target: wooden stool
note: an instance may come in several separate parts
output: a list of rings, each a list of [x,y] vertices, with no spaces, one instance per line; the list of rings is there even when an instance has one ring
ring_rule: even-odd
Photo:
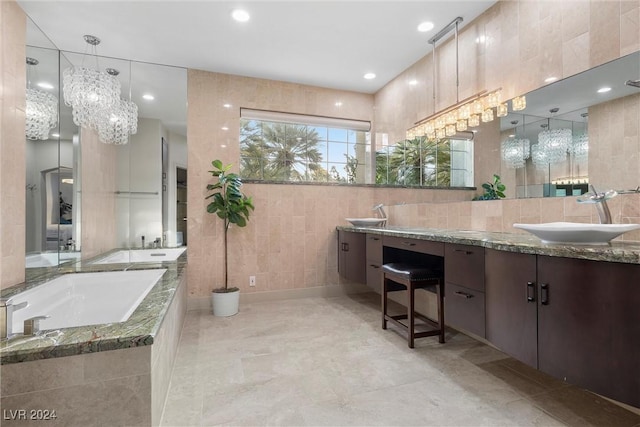
[[[409,264],[397,263],[383,264],[382,314],[382,329],[387,329],[387,321],[391,321],[407,330],[408,348],[414,348],[414,339],[423,337],[439,335],[439,343],[445,343],[444,308],[444,279],[441,275],[428,268]],[[437,294],[438,321],[436,322],[415,312],[415,289],[422,289]],[[408,311],[406,315],[391,316],[387,314],[387,294],[392,291],[408,290]],[[415,321],[416,317],[436,328],[435,330],[420,332],[415,332]],[[408,325],[403,324],[398,320],[408,319]]]

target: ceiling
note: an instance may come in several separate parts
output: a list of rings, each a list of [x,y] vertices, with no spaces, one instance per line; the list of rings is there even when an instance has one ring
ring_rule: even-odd
[[[18,0],[20,6],[57,48],[64,51],[85,52],[84,34],[92,34],[103,40],[96,51],[102,56],[305,84],[373,94],[432,49],[426,41],[459,15],[463,18],[461,28],[496,2],[483,0],[463,1],[256,1],[154,1],[150,0],[130,1],[44,1]],[[230,15],[237,6],[249,11],[251,19],[244,23],[235,22]],[[434,29],[425,33],[417,32],[417,25],[424,21],[434,22]],[[378,76],[372,80],[365,80],[362,75],[371,71]]]

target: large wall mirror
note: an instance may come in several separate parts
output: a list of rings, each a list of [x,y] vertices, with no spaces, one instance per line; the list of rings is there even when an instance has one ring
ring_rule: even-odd
[[[637,123],[639,119],[637,107],[640,97],[640,88],[625,83],[640,79],[640,52],[636,52],[566,79],[551,83],[526,95],[527,107],[520,111],[510,110],[508,115],[500,120],[502,169],[501,175],[509,190],[508,197],[552,197],[578,195],[588,191],[590,185],[594,185],[598,190],[613,189],[620,191],[629,191],[637,188],[640,183],[640,170],[636,167],[627,169],[623,178],[617,171],[627,168],[622,163],[625,155],[638,156],[638,147],[630,151],[625,149],[625,138],[637,136]]]
[[[110,250],[141,248],[144,235],[146,248],[155,242],[166,247],[186,245],[186,189],[187,151],[186,128],[187,100],[187,71],[183,68],[135,62],[113,58],[97,57],[97,63],[101,72],[108,68],[118,70],[122,98],[134,102],[138,108],[137,132],[129,137],[128,143],[123,145],[105,144],[94,133],[74,125],[71,108],[65,105],[62,87],[63,71],[73,65],[95,67],[96,57],[79,53],[59,51],[33,23],[28,19],[27,57],[37,59],[38,65],[27,65],[30,86],[57,97],[58,103],[56,124],[40,139],[26,139],[26,169],[27,179],[26,234],[27,268],[55,266],[79,259],[92,259]]]

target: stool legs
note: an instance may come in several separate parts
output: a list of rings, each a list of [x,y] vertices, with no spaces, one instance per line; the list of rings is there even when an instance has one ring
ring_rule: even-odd
[[[444,302],[444,287],[442,281],[435,286],[436,292],[438,315],[438,321],[435,322],[415,312],[415,292],[420,286],[416,287],[416,282],[401,280],[394,278],[393,281],[406,286],[407,298],[407,315],[392,316],[388,315],[388,298],[389,290],[392,288],[388,282],[392,280],[383,275],[381,296],[382,314],[382,329],[387,329],[387,322],[390,320],[407,330],[407,340],[409,348],[414,348],[415,338],[438,335],[438,339],[439,343],[445,343]],[[428,322],[439,329],[425,332],[416,332],[415,323],[416,317]],[[406,326],[398,321],[403,319],[407,319]]]
[[[444,290],[441,284],[437,288],[437,295],[438,317],[438,322],[440,326],[439,343],[445,343],[445,330],[444,307]]]
[[[414,348],[415,322],[415,289],[412,283],[410,281],[407,287],[408,309],[408,327],[409,331],[408,336],[408,348]]]
[[[387,312],[387,294],[388,292],[387,281],[386,277],[383,277],[382,290],[382,324],[382,329],[385,330],[387,329],[387,318],[386,320]]]

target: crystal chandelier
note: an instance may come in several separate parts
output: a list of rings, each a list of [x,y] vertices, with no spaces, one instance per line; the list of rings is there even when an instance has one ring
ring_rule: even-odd
[[[100,140],[105,143],[120,145],[127,144],[129,135],[137,133],[138,108],[135,103],[119,98],[116,103],[102,111],[99,118],[98,129],[98,135]],[[117,69],[107,68],[107,73],[115,77],[120,73]]]
[[[112,107],[120,101],[121,86],[119,80],[114,76],[98,70],[96,46],[100,43],[100,38],[85,34],[84,39],[91,48],[96,60],[96,69],[84,67],[84,57],[82,66],[65,69],[63,73],[63,91],[65,104],[72,107],[73,122],[78,126],[98,130],[100,125],[100,121],[104,116],[104,111]]]
[[[532,161],[534,165],[537,169],[546,169],[550,164],[548,152],[547,150],[540,146],[540,144],[535,144],[531,146],[531,155]]]
[[[31,89],[30,77],[28,79],[28,86],[26,90],[26,124],[25,129],[26,137],[31,140],[44,140],[48,139],[49,131],[58,125],[58,99],[52,94],[36,89]],[[36,66],[40,61],[29,57],[25,59],[28,66],[28,74],[30,75],[31,67]]]
[[[577,136],[573,139],[571,147],[571,153],[575,162],[582,162],[588,160],[588,149],[589,151],[588,142],[588,134],[585,133]]]
[[[525,138],[520,139],[516,138],[509,138],[501,143],[501,150],[502,158],[508,167],[515,169],[524,167],[526,163],[526,159],[530,158],[530,140]]]
[[[542,125],[545,129],[538,134],[538,141],[539,149],[545,151],[547,159],[549,164],[561,163],[566,161],[566,155],[572,144],[572,130],[567,128],[557,129],[548,129],[548,125]]]

